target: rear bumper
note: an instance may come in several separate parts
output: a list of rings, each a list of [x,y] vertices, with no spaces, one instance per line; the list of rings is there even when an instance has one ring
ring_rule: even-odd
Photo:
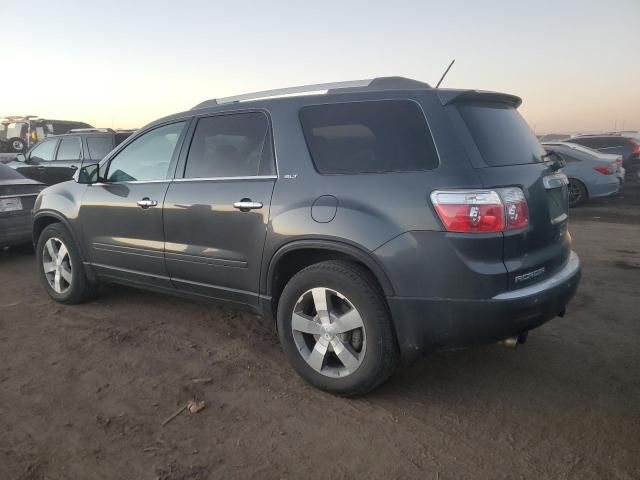
[[[15,245],[26,244],[32,242],[32,218],[30,212],[28,214],[0,216],[0,247]]]
[[[621,184],[617,176],[612,175],[605,181],[595,182],[588,184],[589,196],[591,198],[605,197],[617,194],[621,186]]]
[[[391,310],[402,355],[407,360],[429,351],[455,349],[475,345],[492,343],[537,327],[562,313],[575,293],[581,277],[581,269],[578,257],[573,251],[565,266],[551,277],[527,287],[502,293],[489,299],[477,300],[464,300],[456,299],[389,297],[388,302]]]

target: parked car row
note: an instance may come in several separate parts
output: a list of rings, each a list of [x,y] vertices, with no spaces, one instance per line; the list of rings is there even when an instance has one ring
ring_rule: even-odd
[[[625,134],[587,135],[572,137],[566,141],[587,147],[602,153],[618,155],[622,156],[623,166],[626,170],[630,180],[637,181],[640,170],[640,139],[635,135],[630,132]]]
[[[10,167],[0,164],[0,247],[30,243],[32,239],[32,211],[37,196],[46,185],[25,177]]]
[[[25,154],[18,154],[15,160],[5,164],[16,170],[26,177],[43,183],[47,185],[51,185],[72,179],[74,174],[82,165],[85,161],[92,163],[100,160],[132,134],[134,130],[119,130],[86,128],[87,129],[75,129],[66,134],[49,136],[37,143]]]
[[[566,165],[561,170],[569,178],[569,206],[574,207],[579,205],[589,198],[605,197],[617,194],[624,182],[625,170],[622,166],[622,156],[618,155],[604,154],[580,145],[567,142],[544,142],[543,146],[547,152],[554,152],[562,158]]]
[[[547,135],[543,145],[547,152],[553,152],[563,159],[566,164],[561,170],[569,177],[569,200],[572,207],[579,205],[588,199],[611,196],[618,193],[626,180],[633,182],[640,182],[640,137],[632,132],[591,135],[577,135],[567,138],[550,140],[561,135]]]

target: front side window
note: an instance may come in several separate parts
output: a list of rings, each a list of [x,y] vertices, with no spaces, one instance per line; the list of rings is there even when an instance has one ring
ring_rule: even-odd
[[[156,128],[140,136],[122,150],[109,164],[107,176],[107,180],[113,182],[142,181],[162,180],[167,178],[168,170],[179,138],[186,122],[179,122]]]
[[[316,169],[322,174],[346,174],[423,171],[436,168],[439,163],[434,143],[422,110],[416,103],[408,100],[383,100],[306,106],[300,110],[299,115],[305,138]]]
[[[58,140],[45,140],[34,148],[29,155],[29,159],[37,161],[49,161],[53,160],[56,146]]]
[[[190,148],[185,169],[185,178],[243,177],[248,176],[270,175],[274,173],[269,123],[265,114],[258,112],[243,113],[216,116],[199,119]]]
[[[56,158],[58,160],[66,161],[81,160],[82,154],[81,142],[79,137],[65,137],[61,139]]]
[[[112,138],[108,136],[88,136],[86,140],[89,153],[89,157],[93,160],[100,160],[106,156],[113,148]]]

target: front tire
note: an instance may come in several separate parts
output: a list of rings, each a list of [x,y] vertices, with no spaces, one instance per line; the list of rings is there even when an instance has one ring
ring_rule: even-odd
[[[69,232],[62,224],[55,223],[46,227],[42,232],[38,240],[36,248],[37,262],[41,280],[50,297],[60,303],[67,304],[75,304],[84,302],[94,295],[97,286],[87,278],[82,261],[75,244]]]
[[[326,261],[305,268],[292,277],[285,287],[279,300],[277,314],[278,332],[282,346],[290,362],[299,375],[313,386],[340,396],[354,396],[364,394],[376,388],[389,378],[398,360],[398,349],[384,297],[375,281],[367,271],[352,263],[340,261]]]

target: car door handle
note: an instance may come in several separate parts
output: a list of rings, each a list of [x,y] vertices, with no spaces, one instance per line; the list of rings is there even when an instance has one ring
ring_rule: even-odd
[[[246,199],[242,200],[233,204],[234,208],[238,209],[242,211],[248,211],[254,209],[259,209],[263,207],[263,203],[261,202],[254,202],[250,200]]]
[[[72,165],[71,164],[70,169],[75,171],[76,170],[79,168],[75,165]]]
[[[150,200],[150,199],[146,197],[137,202],[138,206],[139,206],[144,209],[157,206],[158,202],[154,200]]]
[[[38,166],[37,169],[40,171],[44,171],[46,167],[42,166]]]

